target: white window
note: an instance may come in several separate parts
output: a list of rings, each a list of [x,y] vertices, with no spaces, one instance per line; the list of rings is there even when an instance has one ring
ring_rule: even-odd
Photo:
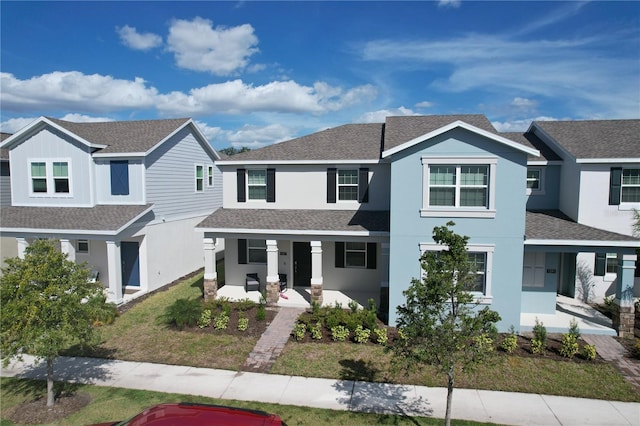
[[[266,200],[267,194],[266,174],[266,170],[248,170],[247,172],[248,180],[247,178],[248,198],[250,200]]]
[[[47,187],[46,162],[32,162],[30,170],[31,175],[32,187],[32,193],[47,193]]]
[[[494,201],[495,175],[496,158],[461,158],[455,159],[423,157],[423,207],[420,215],[427,217],[495,217]]]
[[[265,264],[267,263],[266,240],[258,240],[249,239],[247,242],[247,258],[249,263],[256,263]]]
[[[208,186],[211,187],[214,185],[214,170],[213,166],[208,166],[207,172]]]
[[[38,159],[29,161],[29,175],[31,183],[30,189],[32,196],[71,196],[70,165],[70,161],[63,159],[50,159],[42,160]]]
[[[69,193],[69,177],[68,162],[53,162],[53,169],[54,189],[55,193]]]
[[[345,267],[362,268],[366,268],[367,252],[367,244],[364,242],[345,242]]]
[[[606,256],[606,261],[605,272],[608,274],[617,274],[618,267],[618,263],[617,254],[615,253],[607,253]]]
[[[338,179],[337,183],[338,189],[338,200],[347,201],[358,201],[358,169],[352,170],[338,170]]]
[[[196,192],[202,192],[204,189],[204,166],[200,165],[196,165],[195,168],[195,188]]]
[[[87,240],[77,240],[76,252],[80,254],[89,254],[89,241]]]
[[[621,203],[635,203],[640,202],[640,169],[622,169],[621,196]]]

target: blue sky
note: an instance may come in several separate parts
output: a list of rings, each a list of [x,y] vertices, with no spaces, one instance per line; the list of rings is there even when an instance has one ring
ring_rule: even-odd
[[[193,117],[215,148],[247,146],[255,148],[346,123],[383,122],[386,115],[482,113],[501,131],[525,130],[532,119],[579,119],[640,118],[640,2],[462,2],[451,0],[434,2],[0,2],[0,126],[3,132],[14,132],[41,115],[76,121],[93,121]]]

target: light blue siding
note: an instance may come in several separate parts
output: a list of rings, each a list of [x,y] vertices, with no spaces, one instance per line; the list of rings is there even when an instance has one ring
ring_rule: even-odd
[[[522,292],[522,312],[524,313],[555,314],[556,306],[556,297],[559,275],[562,271],[560,263],[560,253],[545,253],[545,264],[544,287],[523,287]]]
[[[111,189],[110,160],[104,159],[96,159],[96,192],[97,204],[144,204],[144,176],[145,168],[142,159],[128,159],[129,195],[111,195]]]
[[[0,206],[4,204],[6,206],[11,205],[11,187],[10,178],[9,174],[5,175],[4,174],[0,176]],[[8,160],[2,160],[2,164],[3,172],[9,172],[9,164]]]
[[[507,330],[511,324],[517,329],[520,322],[521,282],[523,261],[523,244],[525,224],[526,184],[526,154],[463,129],[456,129],[393,155],[391,167],[390,290],[390,324],[396,324],[396,307],[406,301],[402,293],[408,287],[412,279],[420,274],[419,255],[419,243],[433,243],[432,231],[435,226],[440,226],[452,219],[456,224],[453,229],[456,233],[469,236],[469,244],[494,245],[491,290],[492,301],[491,308],[499,312],[503,320],[498,325],[499,329]],[[495,218],[476,218],[420,217],[423,195],[422,179],[423,169],[421,160],[422,156],[447,157],[492,157],[497,159],[495,175],[490,177],[495,180]]]
[[[532,194],[527,197],[526,209],[559,209],[560,177],[560,165],[551,165],[549,166],[539,167],[544,170],[544,174],[542,183],[543,187],[543,193],[539,194]]]

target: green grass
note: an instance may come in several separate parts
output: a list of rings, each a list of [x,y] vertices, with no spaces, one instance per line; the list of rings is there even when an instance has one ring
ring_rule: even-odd
[[[419,417],[409,417],[398,415],[388,415],[372,414],[294,406],[231,400],[222,400],[213,398],[108,387],[101,387],[86,385],[74,385],[74,391],[90,395],[91,402],[81,410],[56,423],[71,426],[126,419],[155,404],[173,402],[188,402],[225,405],[260,410],[279,415],[289,426],[300,425],[370,425],[374,424],[387,425],[442,425],[442,419]],[[5,416],[17,405],[41,395],[47,385],[42,381],[7,378],[0,378],[0,389],[2,426],[14,425]],[[452,424],[462,426],[486,425],[486,423],[453,420]]]

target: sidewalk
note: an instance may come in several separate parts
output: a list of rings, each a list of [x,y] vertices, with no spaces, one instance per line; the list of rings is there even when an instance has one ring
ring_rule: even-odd
[[[446,389],[407,385],[398,385],[276,375],[146,363],[87,358],[63,358],[56,361],[55,370],[56,380],[108,386],[207,396],[215,398],[267,402],[271,403],[332,409],[444,418],[446,405]],[[454,389],[452,418],[513,425],[539,425],[543,426],[564,425],[640,425],[640,404],[543,395],[464,389]],[[25,357],[25,362],[12,364],[2,370],[2,377],[46,378],[45,365],[35,365],[31,357]]]

